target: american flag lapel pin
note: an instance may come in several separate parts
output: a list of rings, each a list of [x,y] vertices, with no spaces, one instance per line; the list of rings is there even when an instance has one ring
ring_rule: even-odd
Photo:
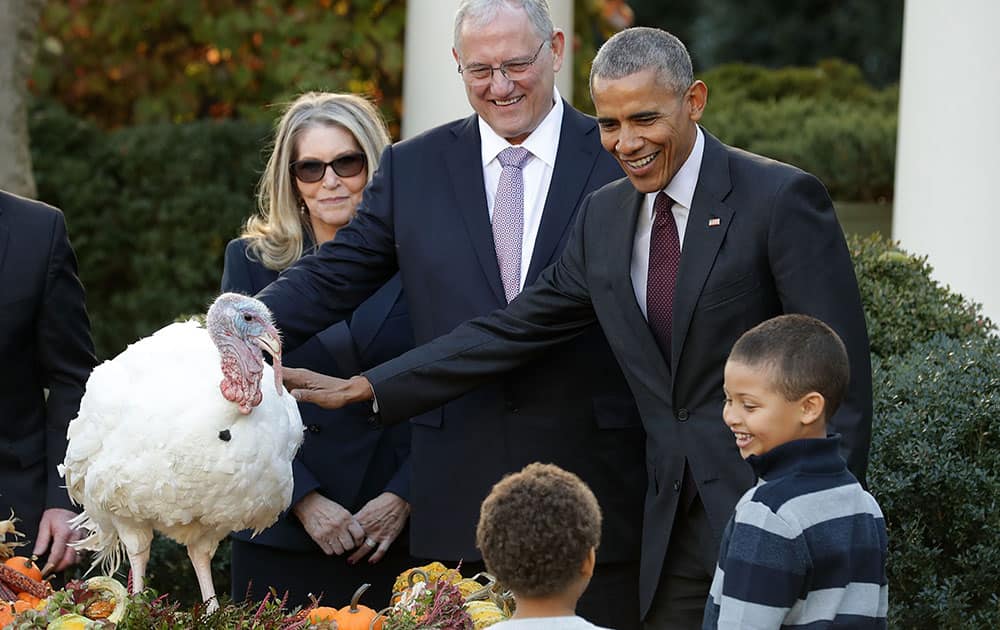
[[[713,217],[708,220],[708,227],[716,227],[721,225],[721,219],[717,217]]]

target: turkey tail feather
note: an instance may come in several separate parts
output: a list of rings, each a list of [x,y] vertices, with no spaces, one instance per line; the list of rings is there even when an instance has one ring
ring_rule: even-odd
[[[85,511],[72,518],[70,522],[71,527],[85,530],[88,534],[80,540],[70,544],[73,549],[97,552],[86,574],[90,574],[99,564],[104,575],[113,575],[121,565],[125,550],[124,544],[113,527],[104,528]]]

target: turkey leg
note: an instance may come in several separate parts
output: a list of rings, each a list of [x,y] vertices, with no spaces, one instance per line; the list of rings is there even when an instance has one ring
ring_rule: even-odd
[[[209,543],[200,541],[187,545],[188,555],[196,574],[201,592],[202,599],[207,605],[207,612],[210,614],[219,608],[211,573],[211,560],[218,546],[218,542]]]
[[[124,545],[128,556],[132,573],[132,594],[137,594],[144,590],[144,578],[150,555],[150,551],[153,534],[150,528],[138,525],[132,521],[112,516],[113,523],[120,539]]]

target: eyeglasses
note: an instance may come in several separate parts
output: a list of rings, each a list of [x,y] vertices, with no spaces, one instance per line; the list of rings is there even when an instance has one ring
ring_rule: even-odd
[[[358,175],[366,166],[367,161],[365,154],[358,152],[344,155],[328,162],[312,159],[298,160],[289,165],[290,172],[299,180],[304,183],[316,183],[325,177],[327,167],[332,168],[335,174],[340,177],[352,177]]]
[[[515,59],[506,61],[495,67],[484,64],[477,64],[463,68],[460,64],[457,69],[467,84],[472,85],[483,85],[492,81],[494,71],[499,70],[505,78],[511,81],[516,81],[525,77],[538,57],[547,40],[543,40],[533,56],[527,59]]]

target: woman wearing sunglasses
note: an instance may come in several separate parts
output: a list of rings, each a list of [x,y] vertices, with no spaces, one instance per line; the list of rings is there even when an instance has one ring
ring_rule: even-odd
[[[306,437],[293,465],[294,487],[292,505],[276,524],[252,539],[247,531],[232,535],[232,598],[261,600],[272,586],[280,596],[288,592],[290,606],[310,604],[309,594],[321,595],[324,605],[342,606],[362,583],[372,584],[364,601],[377,609],[387,604],[395,576],[411,564],[404,526],[408,517],[410,427],[407,423],[375,431],[369,424],[367,405],[330,412],[306,403],[300,406]],[[354,215],[384,147],[391,141],[378,110],[366,99],[350,94],[308,93],[293,101],[277,124],[273,149],[258,187],[258,212],[247,221],[242,237],[228,243],[221,290],[255,295],[287,268],[334,236]],[[397,275],[359,308],[349,320],[332,326],[284,357],[284,365],[306,368],[346,378],[413,347],[411,327]]]

